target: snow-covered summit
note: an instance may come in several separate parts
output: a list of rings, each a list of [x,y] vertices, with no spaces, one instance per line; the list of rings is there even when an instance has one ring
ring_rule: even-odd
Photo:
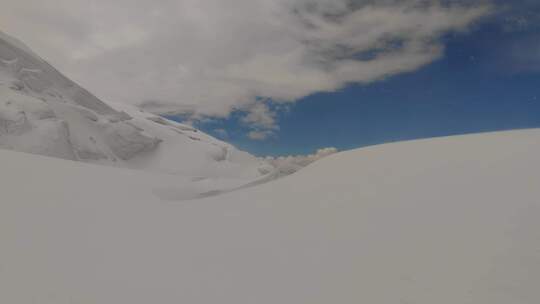
[[[115,105],[116,109],[102,101],[63,75],[18,40],[0,32],[0,148],[72,160],[191,176],[199,178],[217,177],[257,179],[268,165],[254,157],[189,126],[170,121],[155,115],[127,106]]]

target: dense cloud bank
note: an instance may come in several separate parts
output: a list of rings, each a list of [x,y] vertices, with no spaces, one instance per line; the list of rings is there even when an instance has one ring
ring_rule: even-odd
[[[253,139],[265,138],[277,129],[272,111],[256,106],[261,101],[290,102],[317,92],[337,90],[350,83],[367,83],[400,73],[412,71],[440,57],[444,48],[439,38],[445,33],[465,31],[477,20],[492,11],[488,1],[398,0],[369,1],[365,0],[172,0],[56,0],[54,5],[40,0],[6,1],[0,11],[0,27],[25,42],[56,66],[99,96],[107,100],[141,105],[155,112],[188,113],[195,117],[224,117],[236,110],[247,111],[246,122],[254,126]]]

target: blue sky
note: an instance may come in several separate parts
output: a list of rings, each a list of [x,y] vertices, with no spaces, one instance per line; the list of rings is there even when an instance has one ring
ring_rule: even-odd
[[[507,8],[477,24],[467,33],[451,34],[444,37],[446,48],[444,57],[418,70],[366,85],[351,85],[337,92],[312,95],[286,107],[270,104],[278,113],[276,118],[280,127],[274,136],[261,141],[251,140],[246,135],[248,129],[242,122],[243,113],[233,113],[229,119],[208,121],[196,124],[203,130],[257,155],[276,155],[307,154],[324,147],[335,147],[342,150],[394,141],[458,134],[522,128],[540,127],[540,4],[535,1],[505,1]]]

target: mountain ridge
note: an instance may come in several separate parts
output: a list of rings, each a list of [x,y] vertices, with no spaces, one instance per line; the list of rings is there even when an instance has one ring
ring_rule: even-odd
[[[204,133],[190,126],[178,123],[127,105],[106,103],[65,76],[18,40],[0,31],[0,148],[72,160],[111,166],[154,171],[171,174],[180,174],[202,178],[225,177],[229,178],[256,179],[270,171],[268,163]]]

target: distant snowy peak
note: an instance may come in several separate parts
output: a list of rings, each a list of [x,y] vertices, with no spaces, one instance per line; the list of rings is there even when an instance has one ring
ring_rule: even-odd
[[[63,75],[15,39],[4,34],[0,34],[0,146],[14,150],[76,160],[93,160],[104,159],[113,161],[117,158],[127,160],[142,151],[153,150],[161,140],[143,134],[128,122],[132,117],[126,113],[117,111]]]
[[[63,102],[81,106],[89,109],[99,114],[109,116],[110,119],[122,120],[130,119],[128,115],[118,112],[72,81],[64,76],[53,67],[34,53],[26,46],[16,39],[0,32],[0,69],[14,78],[14,86],[20,90],[29,93],[40,94],[53,99],[58,99]]]
[[[18,40],[0,32],[0,148],[72,160],[124,167],[192,176],[200,178],[214,177],[257,178],[268,170],[261,170],[266,164],[254,157],[188,126],[176,123],[132,107],[119,105],[120,111],[103,102],[86,90],[67,78]]]

